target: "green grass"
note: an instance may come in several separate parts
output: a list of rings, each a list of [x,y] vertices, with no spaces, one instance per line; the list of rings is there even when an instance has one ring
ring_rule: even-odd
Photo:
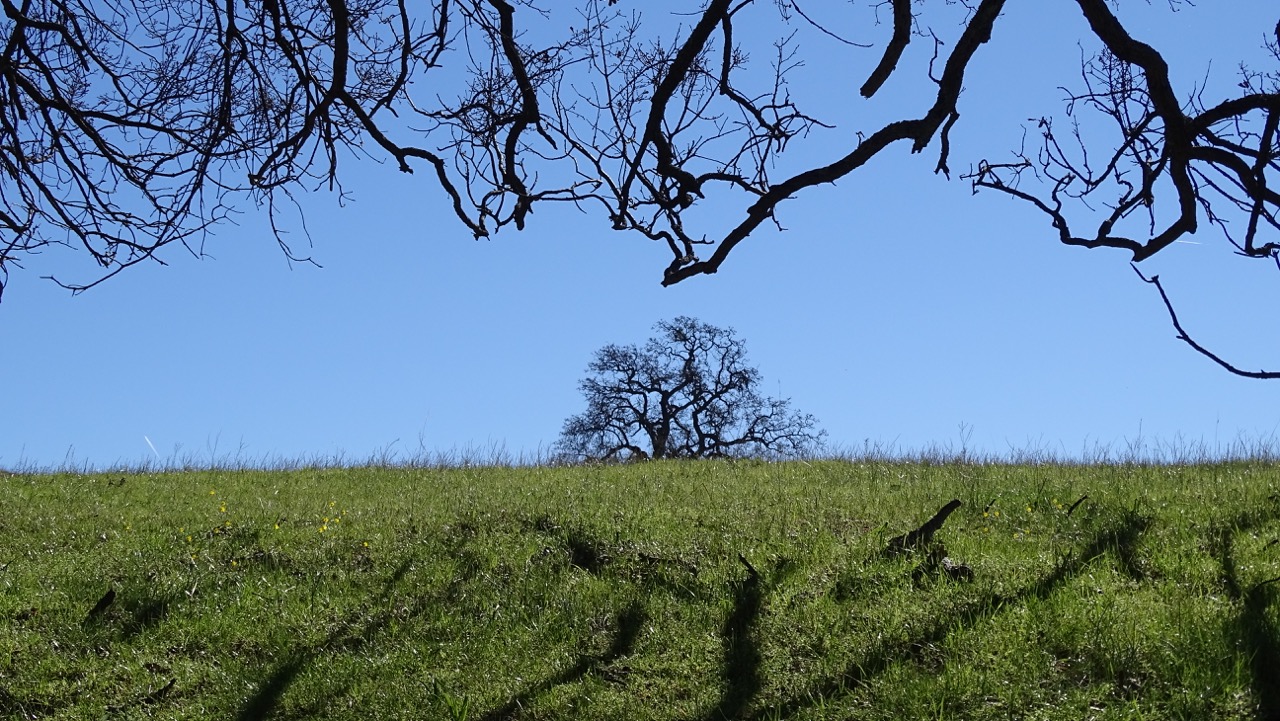
[[[221,471],[0,477],[0,718],[451,719],[1205,719],[1275,718],[1280,712],[1280,581],[1280,509],[1280,467],[1262,462],[1188,466],[1022,466],[832,461],[812,463],[695,462],[603,467]],[[952,497],[965,502],[937,535],[951,556],[974,570],[971,583],[920,570],[924,555],[884,556],[886,539],[918,526]],[[110,587],[115,600],[98,613],[90,612]]]

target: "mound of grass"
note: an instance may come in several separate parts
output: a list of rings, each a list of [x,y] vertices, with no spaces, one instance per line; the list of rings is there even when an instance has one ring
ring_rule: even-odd
[[[1280,708],[1280,488],[1280,468],[1261,463],[1184,466],[1040,466],[830,462],[664,462],[619,467],[300,470],[0,477],[0,718],[464,719],[972,719],[1271,718]],[[887,541],[917,527],[953,498],[963,501],[927,547],[885,554]]]

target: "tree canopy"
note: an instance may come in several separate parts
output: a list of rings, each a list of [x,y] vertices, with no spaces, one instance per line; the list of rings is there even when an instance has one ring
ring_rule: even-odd
[[[610,344],[597,351],[580,386],[587,403],[587,410],[566,420],[555,448],[556,455],[570,461],[763,456],[796,456],[818,450],[824,436],[813,416],[792,411],[789,400],[765,397],[760,392],[761,373],[746,363],[745,343],[730,329],[720,328],[683,316],[654,324],[656,335],[643,346]]]
[[[345,165],[353,157],[388,162],[404,173],[424,172],[451,203],[457,218],[476,238],[527,225],[535,206],[574,203],[609,228],[663,244],[670,253],[659,275],[664,286],[718,271],[739,245],[776,216],[789,199],[861,171],[876,157],[893,152],[932,153],[935,173],[952,176],[951,133],[969,119],[961,116],[966,76],[1016,0],[965,0],[921,5],[910,0],[855,0],[839,10],[797,0],[706,0],[698,10],[612,0],[542,3],[537,0],[265,0],[262,4],[192,0],[1,0],[0,99],[0,292],[11,269],[53,246],[67,246],[99,267],[87,279],[54,278],[72,291],[87,288],[178,243],[201,255],[207,232],[242,203],[266,206],[284,252],[298,258],[282,230],[299,194],[322,188],[341,193]],[[958,174],[976,190],[1006,195],[1042,212],[1047,234],[1070,246],[1120,249],[1138,264],[1208,225],[1241,257],[1280,263],[1277,132],[1280,127],[1280,29],[1239,28],[1240,44],[1265,46],[1266,67],[1241,67],[1234,91],[1216,96],[1174,80],[1162,50],[1146,42],[1108,0],[1056,0],[1075,7],[1089,28],[1080,78],[1044,80],[1068,86],[1065,129],[1048,107],[1027,138],[1012,140]],[[825,117],[791,95],[787,78],[807,61],[860,72],[861,86],[831,90],[849,95],[845,117]],[[1158,277],[1142,275],[1158,289],[1181,338],[1232,372],[1263,378],[1280,374],[1244,371],[1195,342],[1183,329]],[[904,77],[930,84],[919,107],[900,110],[887,87]],[[821,133],[837,124],[857,128],[856,141],[833,142]],[[740,37],[747,22],[778,28],[773,38]],[[891,116],[866,125],[865,105],[879,100]],[[928,63],[907,62],[912,43],[932,47]],[[1081,134],[1080,119],[1086,116],[1105,130]],[[1173,12],[1186,0],[1165,0]]]

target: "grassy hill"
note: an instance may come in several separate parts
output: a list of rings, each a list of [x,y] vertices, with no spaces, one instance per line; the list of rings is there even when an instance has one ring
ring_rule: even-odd
[[[833,462],[668,462],[629,466],[184,472],[0,477],[0,718],[498,719],[1243,719],[1280,717],[1280,485],[1280,467],[1262,462],[1188,466],[1035,466]],[[885,554],[889,539],[918,527],[953,497],[964,503],[936,534],[933,550]],[[972,572],[946,572],[942,556]]]

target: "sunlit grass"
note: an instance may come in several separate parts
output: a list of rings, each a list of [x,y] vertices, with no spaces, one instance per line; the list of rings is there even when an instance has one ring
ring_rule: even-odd
[[[1280,527],[1280,467],[1261,462],[1176,466],[743,461],[640,464],[622,467],[506,467],[250,470],[0,477],[0,718],[348,718],[537,719],[1262,718],[1280,708]],[[883,555],[886,540],[917,526],[953,497],[964,502],[936,536],[950,557],[973,569],[973,581],[952,581],[918,554]],[[112,602],[92,613],[110,588]]]

